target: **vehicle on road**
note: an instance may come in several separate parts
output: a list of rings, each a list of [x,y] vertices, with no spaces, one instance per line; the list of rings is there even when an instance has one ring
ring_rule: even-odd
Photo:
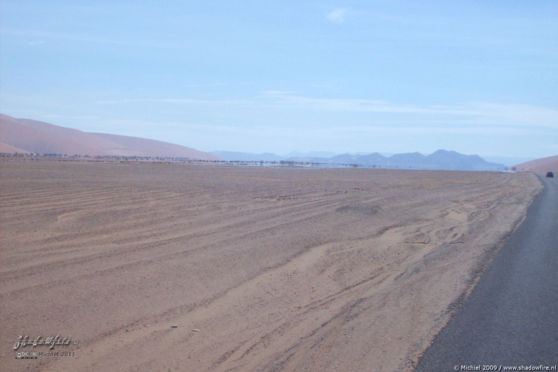
[[[554,176],[553,172],[550,171],[546,173],[546,177],[549,178],[553,178]]]

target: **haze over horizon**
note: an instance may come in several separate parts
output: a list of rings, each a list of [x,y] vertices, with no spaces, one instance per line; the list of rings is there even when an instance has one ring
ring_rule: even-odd
[[[51,2],[3,0],[0,6],[0,111],[11,116],[45,121],[89,132],[102,132],[156,139],[208,151],[270,152],[280,154],[317,151],[336,153],[431,153],[441,148],[468,154],[478,154],[488,159],[503,158],[530,159],[558,154],[558,3],[554,1],[511,2],[380,1],[298,2],[264,3],[260,2],[165,4],[159,2],[55,1]]]

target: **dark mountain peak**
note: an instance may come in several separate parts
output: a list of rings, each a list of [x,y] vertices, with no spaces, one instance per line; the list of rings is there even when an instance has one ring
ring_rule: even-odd
[[[465,156],[455,151],[448,150],[442,149],[438,149],[440,150],[437,150],[431,154],[426,157],[440,157],[459,156]]]

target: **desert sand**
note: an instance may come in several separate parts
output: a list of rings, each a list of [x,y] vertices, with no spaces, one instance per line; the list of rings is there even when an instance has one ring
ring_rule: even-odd
[[[180,145],[149,139],[102,133],[89,133],[78,130],[29,119],[19,119],[0,113],[0,153],[24,153],[55,154],[99,156],[137,156],[160,157],[176,157],[200,160],[221,160],[217,156]]]
[[[94,163],[34,161],[3,161],[0,166],[0,337],[3,341],[0,356],[4,370],[87,371],[409,371],[470,290],[506,235],[517,227],[541,185],[534,174],[348,169],[297,169],[241,168],[174,164]],[[12,347],[19,335],[46,336],[58,334],[78,343],[54,349],[74,352],[73,356],[19,360]],[[49,351],[43,346],[21,348],[25,351]]]
[[[549,171],[558,173],[558,155],[554,156],[541,158],[530,161],[516,165],[515,168],[519,171],[527,171],[534,172],[540,174],[545,174]]]

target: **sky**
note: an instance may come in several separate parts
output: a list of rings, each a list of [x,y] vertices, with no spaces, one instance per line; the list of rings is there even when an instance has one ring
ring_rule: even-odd
[[[337,153],[384,153],[419,152],[427,154],[441,148],[491,158],[530,159],[558,154],[558,1],[474,0],[407,1],[397,0],[363,1],[101,1],[24,1],[0,0],[0,112],[13,116],[34,119],[86,131],[130,135],[167,141],[206,151],[274,152],[279,153],[322,151]]]

